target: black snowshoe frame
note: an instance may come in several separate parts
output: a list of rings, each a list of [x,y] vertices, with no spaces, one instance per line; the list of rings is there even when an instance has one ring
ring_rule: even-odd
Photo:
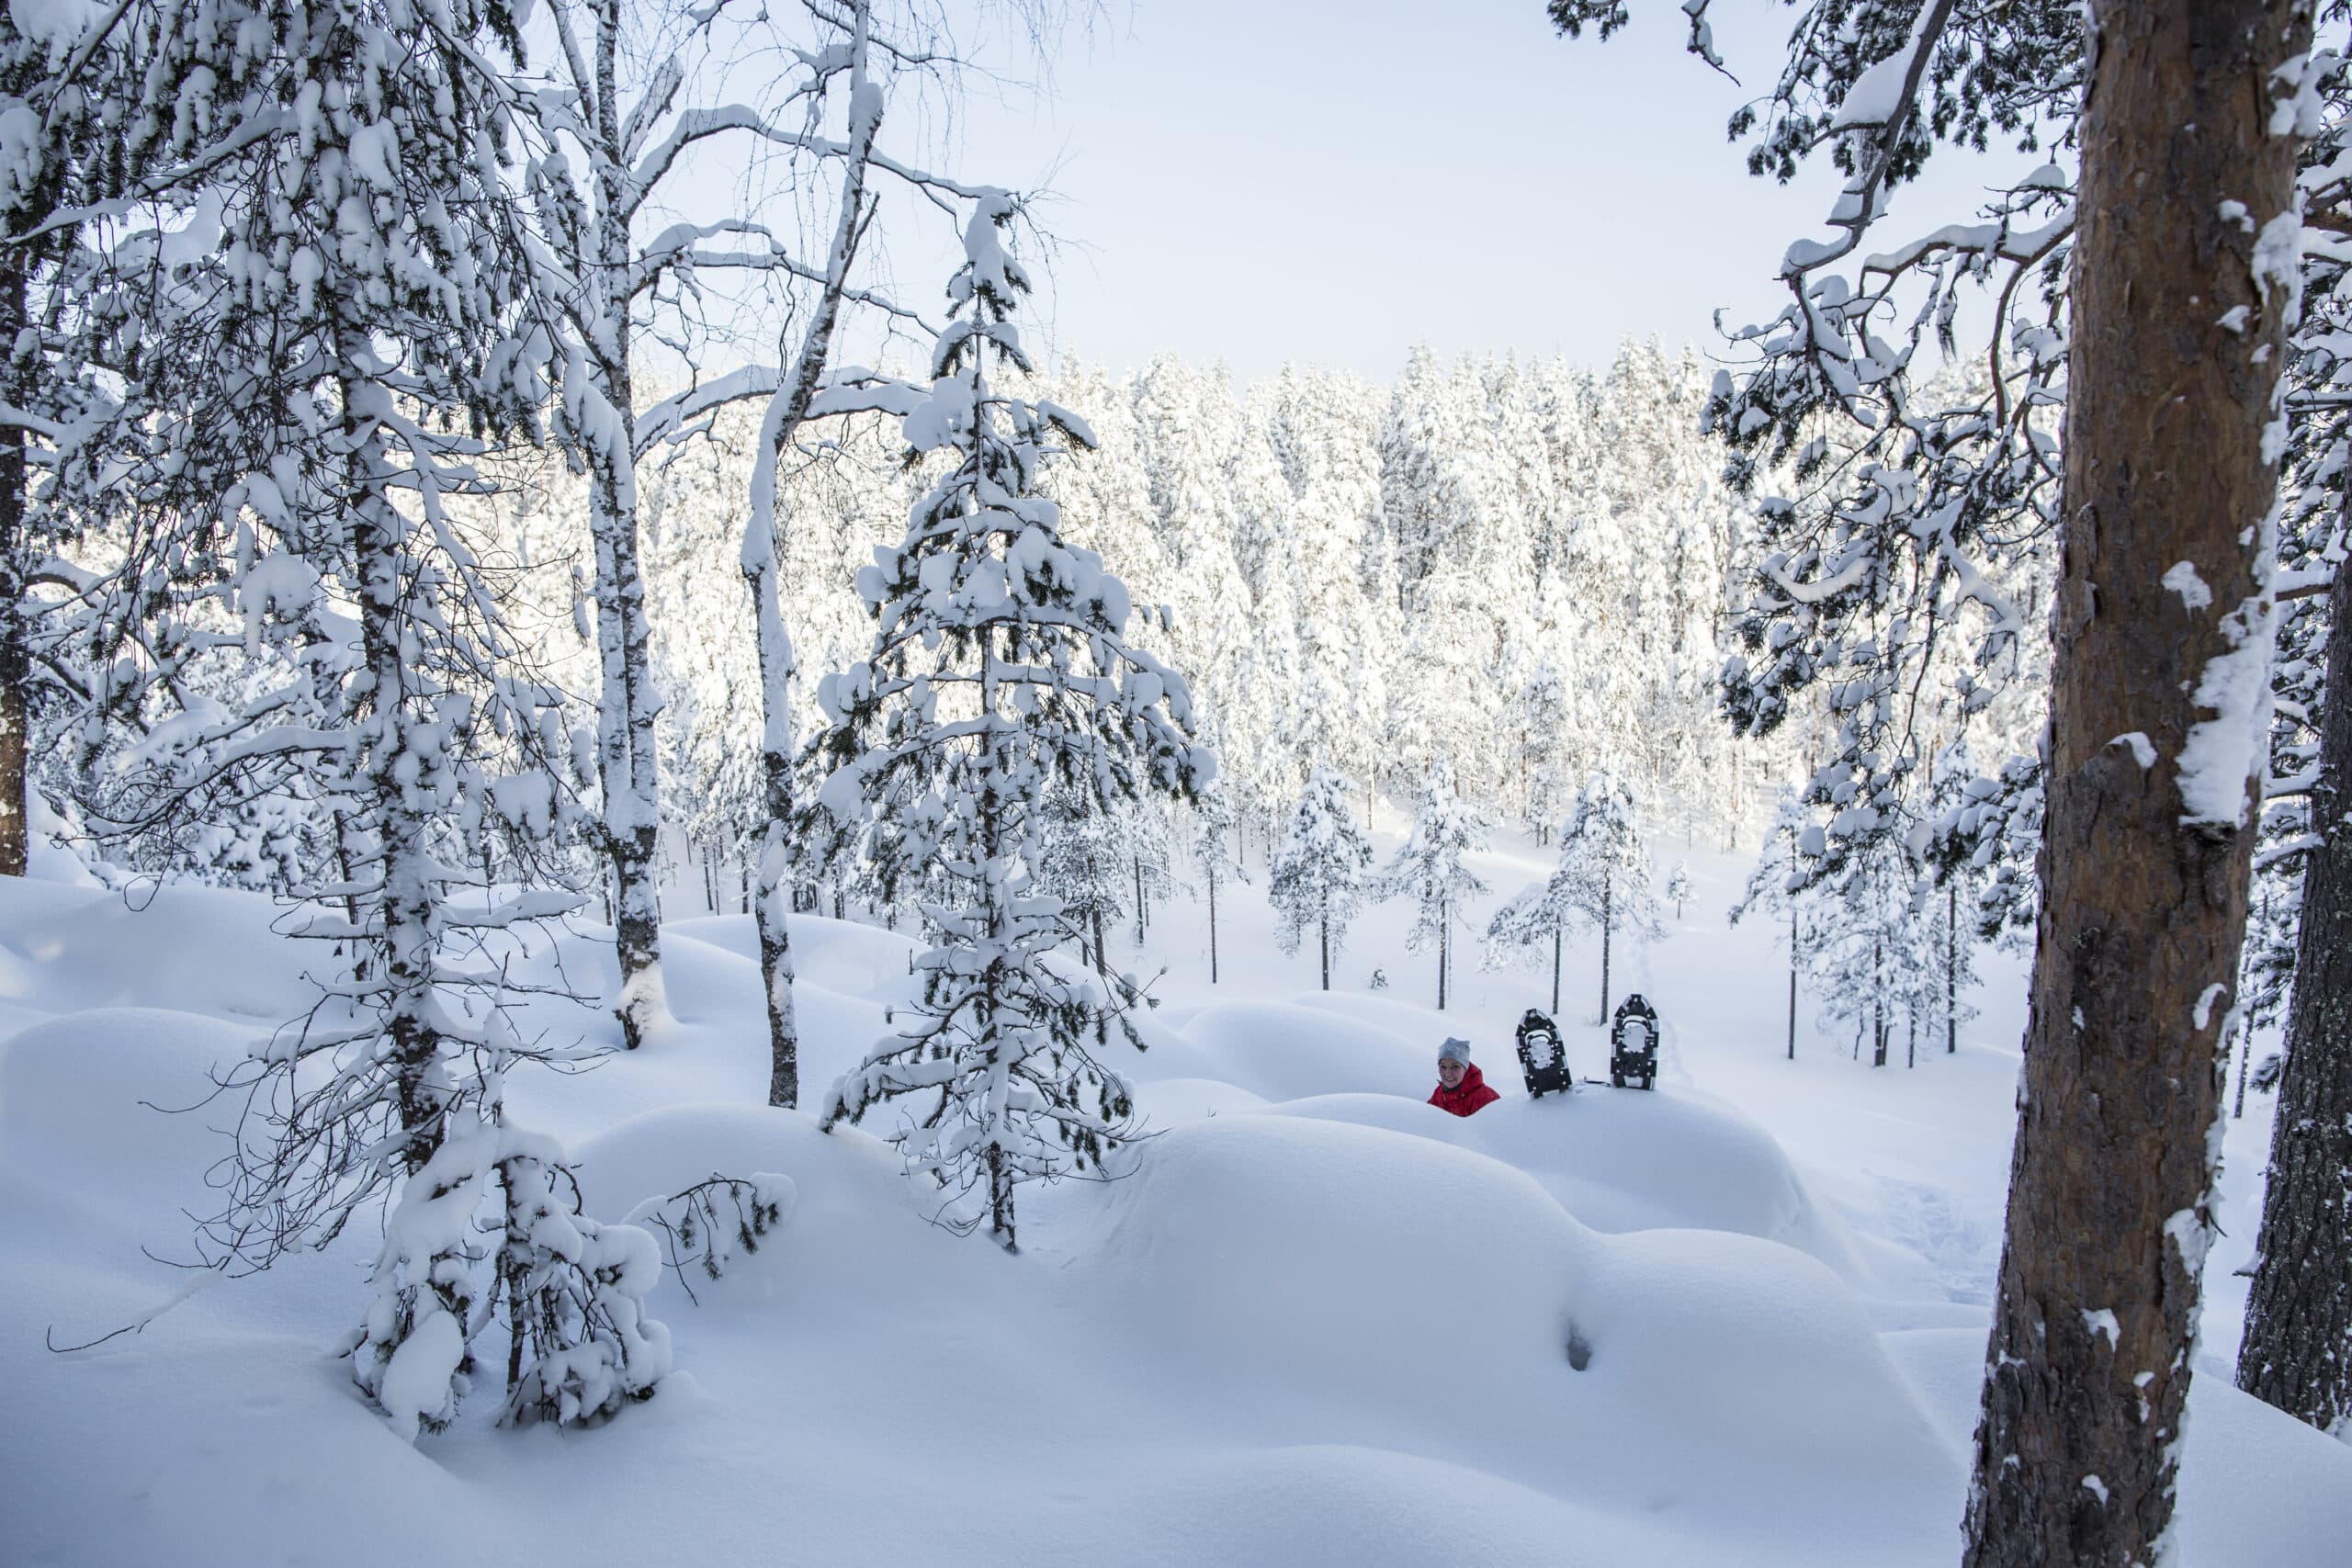
[[[1516,1028],[1516,1047],[1529,1097],[1539,1100],[1546,1092],[1569,1092],[1574,1082],[1566,1064],[1564,1043],[1555,1023],[1540,1010],[1530,1009]]]
[[[1610,1081],[1614,1088],[1653,1089],[1657,1069],[1659,1026],[1657,1011],[1637,993],[1628,995],[1616,1010],[1611,1029]]]

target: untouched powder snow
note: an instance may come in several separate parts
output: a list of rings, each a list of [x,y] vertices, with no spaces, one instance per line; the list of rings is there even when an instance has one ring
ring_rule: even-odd
[[[667,1280],[648,1305],[672,1330],[677,1368],[652,1400],[593,1432],[497,1429],[493,1365],[450,1430],[410,1444],[356,1397],[331,1347],[364,1308],[380,1216],[263,1276],[199,1289],[140,1250],[181,1259],[236,1112],[208,1079],[307,1003],[316,951],[275,935],[266,900],[169,888],[143,907],[68,880],[0,881],[0,1500],[12,1564],[191,1568],[275,1563],[750,1564],[1494,1564],[1906,1568],[1953,1560],[1999,1235],[2023,989],[2018,964],[1999,958],[1958,1053],[1921,1041],[1917,1068],[1869,1069],[1801,1018],[1796,1062],[1783,1059],[1785,972],[1769,930],[1723,925],[1745,863],[1690,851],[1695,898],[1660,942],[1618,942],[1610,1002],[1637,987],[1663,1015],[1659,1089],[1524,1099],[1508,1032],[1551,976],[1459,964],[1450,1009],[1435,1012],[1433,959],[1404,951],[1402,906],[1367,908],[1320,994],[1312,953],[1280,957],[1261,886],[1220,899],[1222,984],[1207,985],[1204,912],[1182,898],[1155,912],[1149,944],[1114,956],[1154,981],[1142,1053],[1120,1053],[1153,1133],[1121,1179],[1025,1190],[1020,1257],[928,1224],[932,1205],[871,1127],[820,1134],[808,1113],[769,1110],[755,942],[741,915],[671,921],[663,951],[674,1030],[575,1076],[517,1072],[509,1089],[519,1120],[565,1140],[590,1216],[609,1221],[717,1172],[790,1180],[787,1221],[691,1303]],[[2352,1537],[2352,1451],[2235,1393],[2227,1380],[2267,1124],[2233,1122],[2185,1467],[2181,1535],[2199,1564],[2320,1568]],[[794,918],[809,1098],[856,1060],[911,990],[909,939],[858,923]],[[523,1032],[611,1042],[612,953],[589,927],[518,951],[515,977],[594,991],[584,1006],[534,999]],[[1558,1021],[1579,1077],[1604,1072],[1596,941],[1570,942]],[[1468,1120],[1422,1104],[1443,1037],[1464,1034],[1503,1100]],[[1508,845],[1466,858],[1490,886],[1523,886],[1549,852]],[[144,1330],[62,1356],[42,1348],[93,1338],[166,1307]]]

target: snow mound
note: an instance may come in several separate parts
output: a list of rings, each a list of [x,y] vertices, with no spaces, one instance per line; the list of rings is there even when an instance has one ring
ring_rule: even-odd
[[[242,1058],[257,1032],[195,1015],[151,1009],[96,1009],[30,1025],[0,1046],[0,1157],[20,1173],[82,1204],[109,1209],[141,1231],[177,1229],[181,1208],[207,1210],[204,1173],[231,1149],[230,1132],[244,1102],[234,1090],[207,1103],[214,1065]]]
[[[1209,1119],[1173,1128],[1151,1144],[1137,1173],[1110,1189],[1094,1269],[1128,1301],[1121,1314],[1157,1348],[1186,1356],[1207,1373],[1251,1382],[1307,1378],[1335,1389],[1413,1387],[1441,1401],[1464,1395],[1459,1375],[1430,1352],[1450,1337],[1481,1348],[1473,1376],[1498,1390],[1569,1375],[1564,1352],[1572,1292],[1590,1239],[1532,1179],[1477,1155],[1369,1127],[1311,1120],[1244,1115]]]
[[[617,1221],[646,1199],[673,1195],[715,1174],[744,1179],[765,1172],[790,1178],[796,1195],[782,1231],[762,1242],[759,1254],[732,1264],[722,1294],[767,1302],[796,1301],[831,1312],[866,1310],[897,1293],[934,1287],[941,1268],[954,1269],[980,1251],[927,1221],[923,1190],[903,1176],[899,1157],[878,1140],[851,1126],[822,1134],[808,1112],[759,1106],[706,1104],[655,1111],[630,1119],[571,1149],[586,1213]]]
[[[1165,1030],[1147,1034],[1151,1046],[1139,1056],[1122,1060],[1122,1069],[1146,1082],[1161,1077],[1199,1077],[1219,1080],[1273,1102],[1331,1092],[1407,1093],[1425,1079],[1434,1085],[1435,1040],[1426,1048],[1376,1025],[1336,1016],[1320,1009],[1294,1003],[1219,1001],[1170,1020]]]
[[[846,995],[894,996],[902,989],[920,945],[908,936],[873,926],[811,914],[795,914],[786,921],[796,970],[802,976],[819,977],[827,987]],[[759,951],[755,922],[749,915],[703,917],[663,923],[664,935],[680,935],[731,953],[757,965]]]
[[[1172,1563],[1346,1563],[1351,1568],[1423,1568],[1431,1563],[1479,1564],[1484,1568],[1612,1568],[1628,1563],[1670,1568],[1731,1560],[1691,1551],[1688,1543],[1649,1523],[1576,1505],[1542,1490],[1472,1468],[1380,1448],[1330,1443],[1261,1449],[1193,1459],[1156,1475],[1125,1510],[1119,1540],[1182,1540],[1184,1551],[1139,1560]]]
[[[1822,1264],[1791,1248],[1747,1236],[1687,1230],[1612,1238],[1586,1229],[1527,1174],[1442,1139],[1301,1114],[1217,1117],[1173,1129],[1155,1143],[1141,1171],[1114,1188],[1097,1252],[1084,1264],[1148,1362],[1176,1384],[1209,1391],[1234,1421],[1297,1441],[1334,1441],[1371,1428],[1416,1434],[1412,1451],[1578,1502],[1720,1513],[1725,1532],[1831,1512],[1849,1522],[1860,1563],[1956,1495],[1962,1472],[1871,1331],[1858,1297]],[[1633,1549],[1596,1561],[1673,1561]],[[1536,1560],[1498,1542],[1497,1561]]]
[[[272,1026],[303,1012],[319,994],[304,976],[313,958],[325,959],[325,946],[282,939],[272,928],[281,910],[259,895],[188,886],[147,890],[135,900],[112,892],[28,882],[0,906],[0,998],[55,1012],[96,1007],[151,1007],[259,1021]]]
[[[1727,1104],[1690,1090],[1622,1091],[1590,1089],[1568,1098],[1531,1100],[1506,1089],[1505,1098],[1467,1119],[1395,1094],[1327,1095],[1295,1100],[1272,1108],[1271,1114],[1341,1122],[1419,1136],[1487,1155],[1535,1179],[1577,1221],[1605,1233],[1679,1227],[1724,1231],[1785,1243],[1815,1257],[1850,1280],[1863,1273],[1845,1224],[1815,1201],[1777,1143],[1765,1130]]]

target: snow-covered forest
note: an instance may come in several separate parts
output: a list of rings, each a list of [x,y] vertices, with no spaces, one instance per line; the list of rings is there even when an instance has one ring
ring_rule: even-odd
[[[1385,371],[1088,361],[1039,330],[1076,213],[979,154],[968,109],[1053,77],[1065,9],[928,1],[38,0],[0,12],[0,1360],[17,1405],[0,1463],[8,1538],[37,1563],[773,1561],[1915,1564],[2000,1568],[2333,1562],[2352,1510],[2352,728],[2345,318],[2352,294],[2352,87],[2341,12],[2280,0],[2135,7],[1792,0],[1785,51],[1683,5],[1690,67],[1768,85],[1729,119],[1751,175],[1836,174],[1826,220],[1705,344],[1627,318],[1611,359],[1410,346]],[[1564,71],[1632,20],[1620,0],[1548,0]],[[1166,202],[1160,244],[1222,266],[1215,198]],[[2000,143],[1962,209],[1924,174]]]
[[[1606,369],[1413,355],[1391,387],[1304,368],[1254,387],[1167,357],[1117,381],[1080,366],[1042,377],[1043,395],[1085,414],[1099,446],[1055,476],[1068,536],[1112,561],[1151,622],[1144,638],[1191,680],[1202,728],[1253,839],[1287,812],[1315,766],[1334,766],[1372,794],[1409,800],[1431,761],[1447,759],[1462,792],[1498,818],[1549,831],[1595,766],[1621,771],[1666,818],[1718,838],[1755,827],[1792,764],[1786,743],[1740,750],[1713,715],[1723,607],[1735,581],[1744,508],[1720,484],[1721,454],[1697,425],[1713,367],[1653,342],[1628,344]],[[736,558],[758,419],[742,410],[642,479],[653,674],[676,830],[727,857],[729,886],[759,810],[754,653],[733,630],[741,591]],[[779,505],[792,519],[778,568],[802,667],[820,673],[854,663],[871,634],[851,581],[898,526],[922,480],[901,470],[896,428],[869,422],[847,432],[839,451],[788,476]],[[521,479],[505,518],[520,551],[541,562],[566,560],[585,484],[548,461]],[[549,662],[571,690],[594,687],[594,646],[556,637]],[[811,682],[799,693],[803,723],[817,716]],[[561,570],[548,571],[542,591],[566,592]]]

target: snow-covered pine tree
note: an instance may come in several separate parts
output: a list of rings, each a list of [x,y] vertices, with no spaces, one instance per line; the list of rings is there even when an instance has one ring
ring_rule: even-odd
[[[223,1085],[243,1095],[243,1122],[204,1242],[217,1264],[263,1266],[294,1246],[330,1240],[358,1209],[391,1200],[374,1303],[350,1341],[355,1379],[405,1433],[447,1419],[492,1303],[475,1204],[501,1183],[520,1273],[577,1303],[515,1330],[573,1400],[551,1393],[559,1418],[591,1417],[607,1406],[587,1367],[621,1365],[594,1346],[634,1309],[589,1226],[567,1253],[550,1207],[558,1154],[500,1125],[498,1083],[508,1062],[567,1053],[519,1044],[505,1016],[513,929],[576,908],[563,863],[581,816],[560,692],[533,671],[503,613],[512,573],[491,563],[454,502],[485,490],[495,441],[531,436],[548,393],[545,308],[500,150],[514,143],[522,96],[504,65],[521,47],[503,7],[457,3],[431,11],[352,0],[296,14],[243,8],[191,36],[220,51],[216,121],[251,133],[215,164],[198,243],[145,278],[142,355],[123,381],[119,483],[132,512],[127,554],[175,563],[141,585],[146,647],[175,650],[141,690],[151,733],[113,758],[107,833],[170,832],[222,801],[285,803],[324,818],[323,851],[289,868],[293,933],[334,946],[320,1006],[283,1028]],[[661,1373],[650,1349],[619,1380],[639,1393]],[[198,662],[239,672],[224,684],[179,679]]]
[[[1975,950],[1983,938],[1978,886],[1984,881],[1969,860],[1943,852],[1946,841],[1941,827],[1969,808],[1972,790],[1982,788],[1982,777],[1964,737],[1938,752],[1931,773],[1925,822],[1913,829],[1906,843],[1936,885],[1922,889],[1920,898],[1930,928],[1925,937],[1937,960],[1938,981],[1931,1017],[1941,1028],[1947,1055],[1957,1053],[1957,1029],[1976,1012],[1964,997],[1976,985]]]
[[[1818,833],[1808,810],[1794,791],[1783,791],[1777,804],[1774,822],[1767,834],[1759,858],[1728,919],[1734,927],[1749,912],[1759,909],[1787,916],[1786,938],[1789,953],[1789,980],[1786,1024],[1786,1055],[1794,1061],[1799,977],[1806,961],[1803,915],[1813,882],[1806,876],[1803,858],[1809,832]]]
[[[1222,880],[1248,880],[1235,836],[1235,813],[1222,780],[1203,790],[1195,803],[1192,845],[1193,864],[1202,878],[1207,899],[1210,979],[1213,986],[1218,979],[1217,916],[1217,890]]]
[[[1049,790],[1042,806],[1042,828],[1035,880],[1038,891],[1061,900],[1064,919],[1082,935],[1081,948],[1097,975],[1108,979],[1111,974],[1104,928],[1121,915],[1127,888],[1127,867],[1109,813],[1102,809],[1091,789],[1075,784]]]
[[[35,775],[62,783],[95,761],[106,726],[133,714],[156,664],[179,664],[185,650],[153,645],[153,628],[136,608],[186,563],[128,550],[126,458],[147,433],[118,403],[125,380],[139,378],[156,312],[153,281],[211,239],[184,234],[201,184],[263,134],[251,112],[252,82],[273,66],[267,56],[235,58],[194,6],[172,0],[107,6],[14,6],[0,20],[0,874],[25,874]],[[281,817],[273,834],[250,822],[234,838],[247,851],[288,826]],[[107,540],[96,551],[71,547],[94,535]],[[184,678],[200,685],[213,671],[188,669]],[[108,648],[123,652],[119,666],[98,660]]]
[[[1049,955],[1076,939],[1059,900],[1036,888],[1048,794],[1058,787],[1088,790],[1102,809],[1148,793],[1193,797],[1214,774],[1213,760],[1188,739],[1191,702],[1182,678],[1126,639],[1129,596],[1099,558],[1059,539],[1057,508],[1038,489],[1063,435],[1084,446],[1090,432],[1073,413],[1003,391],[990,369],[1029,370],[1012,316],[1029,279],[1003,243],[1020,204],[1001,191],[977,199],[965,231],[965,262],[949,287],[953,315],[933,353],[932,389],[904,425],[913,453],[944,453],[952,464],[914,509],[903,543],[859,573],[858,590],[879,619],[870,658],[820,685],[831,726],[817,743],[834,766],[814,807],[840,833],[880,814],[892,821],[884,879],[936,863],[955,892],[937,918],[948,935],[917,961],[924,989],[909,1023],[879,1043],[828,1092],[823,1124],[856,1120],[906,1095],[922,1103],[888,1134],[909,1162],[948,1193],[947,1224],[987,1227],[1010,1250],[1016,1242],[1015,1190],[1021,1181],[1100,1172],[1128,1134],[1131,1101],[1123,1077],[1086,1050],[1097,1022],[1125,1020],[1136,992],[1072,976]]]
[[[1815,888],[1821,904],[1814,939],[1806,944],[1805,966],[1820,998],[1817,1013],[1824,1021],[1854,1023],[1857,1056],[1867,1039],[1871,1066],[1887,1066],[1895,1030],[1930,1011],[1939,992],[1940,942],[1919,906],[1928,893],[1923,871],[1894,838],[1874,837],[1856,844],[1834,877]]]
[[[1672,868],[1668,879],[1663,897],[1674,903],[1677,921],[1682,919],[1684,906],[1696,895],[1686,861],[1678,860]]]
[[[1566,733],[1569,726],[1570,698],[1562,672],[1548,654],[1539,655],[1515,705],[1520,716],[1521,816],[1539,846],[1546,844],[1566,804],[1561,799]]]
[[[1156,801],[1140,801],[1113,813],[1112,825],[1129,883],[1134,921],[1133,931],[1135,945],[1140,950],[1149,929],[1151,901],[1170,897],[1176,889],[1168,818]]]
[[[1414,914],[1408,936],[1408,949],[1418,952],[1434,943],[1438,953],[1437,1009],[1443,1011],[1447,1004],[1453,931],[1464,900],[1487,891],[1487,885],[1464,864],[1464,855],[1486,848],[1488,828],[1483,812],[1459,795],[1450,764],[1442,756],[1432,763],[1424,781],[1411,833],[1378,878],[1377,890],[1382,898],[1402,897],[1412,900]]]
[[[1556,1017],[1560,1005],[1563,942],[1566,933],[1588,919],[1577,882],[1563,866],[1542,883],[1532,884],[1497,908],[1485,933],[1487,967],[1497,967],[1513,956],[1538,951],[1548,942],[1551,959],[1551,1012]]]
[[[1285,954],[1295,954],[1309,930],[1317,935],[1322,990],[1330,989],[1330,965],[1365,893],[1374,854],[1369,836],[1354,804],[1357,784],[1335,769],[1319,765],[1310,775],[1293,813],[1284,842],[1272,857],[1268,873],[1268,898],[1277,914],[1276,938]]]
[[[1631,786],[1614,771],[1606,767],[1593,771],[1578,794],[1562,830],[1558,878],[1562,883],[1562,896],[1597,927],[1601,934],[1600,1022],[1608,1022],[1612,938],[1621,930],[1646,941],[1661,934],[1648,852],[1640,829],[1640,805]]]

